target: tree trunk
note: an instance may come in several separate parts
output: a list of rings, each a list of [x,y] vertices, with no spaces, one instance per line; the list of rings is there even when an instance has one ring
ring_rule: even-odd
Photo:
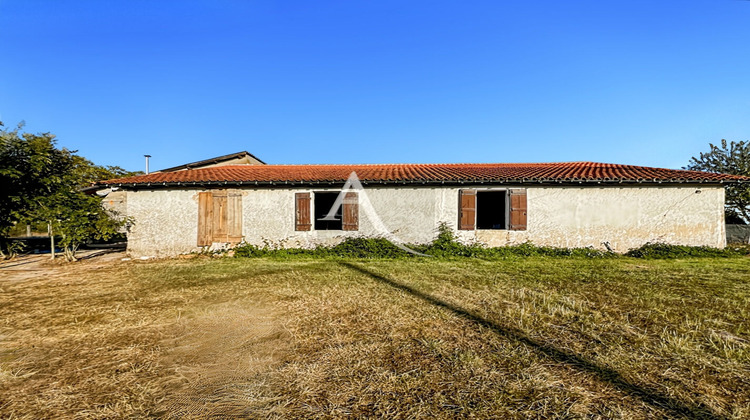
[[[73,244],[64,247],[64,250],[66,261],[70,262],[77,261],[76,255],[79,245]]]

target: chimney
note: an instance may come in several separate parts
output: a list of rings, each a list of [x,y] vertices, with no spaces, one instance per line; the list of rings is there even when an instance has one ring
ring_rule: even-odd
[[[145,159],[145,173],[148,174],[149,174],[149,158],[152,156],[147,154],[148,155],[144,155]]]

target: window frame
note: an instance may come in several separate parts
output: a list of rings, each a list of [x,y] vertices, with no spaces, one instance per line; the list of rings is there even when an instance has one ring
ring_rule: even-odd
[[[489,231],[505,231],[510,230],[510,189],[506,188],[482,188],[480,189],[475,189],[475,213],[474,230]],[[503,223],[504,227],[499,229],[491,228],[478,228],[479,212],[479,194],[483,192],[502,192],[504,196]]]
[[[328,231],[337,232],[344,231],[344,220],[343,222],[344,215],[343,202],[339,210],[341,212],[339,213],[340,217],[339,222],[341,226],[337,229],[318,229],[316,225],[318,221],[317,214],[317,210],[316,199],[318,196],[318,194],[329,194],[334,195],[337,197],[340,193],[340,191],[311,191],[312,196],[310,205],[311,221],[311,231]],[[329,211],[330,209],[326,210]],[[335,197],[334,200],[335,203]]]
[[[479,230],[484,231],[526,231],[528,228],[528,188],[507,186],[507,187],[458,188],[458,231],[475,231]],[[481,229],[477,228],[478,213],[478,193],[492,191],[505,192],[505,227],[502,229]],[[515,208],[513,202],[518,202]]]

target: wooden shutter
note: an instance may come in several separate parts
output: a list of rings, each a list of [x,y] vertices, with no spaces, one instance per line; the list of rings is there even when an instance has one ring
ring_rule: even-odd
[[[295,231],[311,231],[311,208],[310,204],[311,198],[310,193],[295,193]]]
[[[509,230],[527,230],[527,194],[525,189],[509,189],[510,207],[510,223]]]
[[[212,191],[213,217],[212,221],[213,223],[213,227],[212,242],[221,242],[219,243],[227,242],[227,235],[228,231],[227,224],[227,194],[226,190]]]
[[[459,230],[474,230],[476,223],[476,190],[459,190]]]
[[[199,193],[198,246],[209,246],[214,242],[236,244],[242,241],[242,191],[215,190],[217,191],[203,192]]]
[[[198,231],[197,246],[210,246],[213,239],[212,227],[213,221],[213,217],[212,192],[201,192],[198,196]]]
[[[226,242],[233,244],[236,244],[241,242],[243,238],[242,231],[242,220],[243,216],[242,209],[242,195],[241,191],[234,190],[230,190],[227,195],[227,214],[226,212],[227,238]]]
[[[358,202],[358,193],[350,191],[346,193],[343,201],[342,218],[342,229],[345,231],[358,231],[358,217],[359,213]]]

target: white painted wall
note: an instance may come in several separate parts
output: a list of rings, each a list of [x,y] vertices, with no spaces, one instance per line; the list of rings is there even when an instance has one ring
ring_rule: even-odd
[[[603,247],[602,242],[608,241],[615,250],[623,252],[648,242],[663,242],[688,245],[724,246],[724,190],[720,187],[693,186],[559,187],[527,187],[528,213],[528,229],[524,231],[499,231],[495,230],[457,231],[458,217],[458,188],[366,187],[365,192],[377,214],[389,230],[404,241],[410,243],[425,243],[433,239],[441,222],[447,223],[464,242],[478,241],[494,247],[530,241],[537,245],[568,247]],[[129,251],[135,256],[165,256],[196,251],[198,210],[197,193],[203,190],[128,191],[128,213],[136,219],[136,225],[129,232]],[[335,244],[347,236],[383,236],[365,215],[360,197],[360,228],[358,232],[326,231],[298,232],[294,230],[294,194],[298,192],[335,191],[335,189],[316,188],[310,189],[243,189],[243,233],[247,242],[257,245],[269,245],[287,247],[309,247],[319,244]]]
[[[128,191],[128,215],[134,217],[135,223],[128,231],[128,252],[134,257],[147,256],[172,256],[190,252],[196,250],[198,211],[197,190],[180,190],[160,191]]]

